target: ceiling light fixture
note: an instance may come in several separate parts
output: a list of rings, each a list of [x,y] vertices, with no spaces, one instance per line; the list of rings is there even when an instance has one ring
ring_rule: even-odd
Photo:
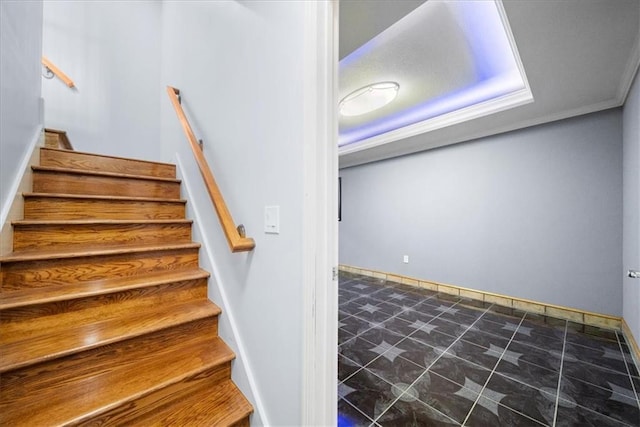
[[[341,100],[339,104],[339,111],[342,116],[356,116],[365,114],[378,109],[392,102],[397,96],[399,88],[399,83],[388,81],[371,84],[352,92]]]

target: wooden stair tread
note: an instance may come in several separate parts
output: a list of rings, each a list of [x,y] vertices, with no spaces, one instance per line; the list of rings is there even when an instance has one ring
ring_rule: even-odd
[[[73,150],[74,154],[88,155],[90,156],[107,158],[120,160],[133,161],[154,164],[168,166],[174,166],[173,164],[169,163],[153,161],[141,159],[131,158],[100,154],[93,153],[81,151]],[[40,149],[44,150],[55,151],[68,152],[69,150],[62,149],[49,147],[43,147]],[[44,129],[53,133],[66,134],[66,131],[63,131],[51,129]]]
[[[80,220],[61,220],[53,221],[49,220],[13,222],[13,252],[19,252],[41,250],[50,250],[62,248],[72,248],[99,243],[105,247],[116,247],[122,245],[139,245],[162,244],[167,242],[180,243],[192,242],[192,221],[182,219],[166,220],[140,220],[117,221],[111,220],[84,219]]]
[[[189,395],[162,408],[129,423],[130,426],[166,425],[185,426],[193,425],[208,426],[232,426],[250,415],[254,411],[252,406],[237,387],[231,380],[227,380],[213,388],[203,388],[196,390]]]
[[[154,306],[131,313],[128,317],[121,316],[91,323],[79,324],[74,327],[64,327],[59,330],[53,327],[43,331],[34,331],[25,338],[2,335],[0,339],[3,349],[3,356],[0,362],[0,372],[18,368],[37,363],[53,358],[76,353],[110,343],[127,339],[206,317],[217,316],[221,311],[219,307],[207,300],[202,300],[163,306]]]
[[[81,225],[85,224],[90,225],[96,225],[105,224],[109,225],[130,224],[192,224],[194,220],[186,219],[134,219],[130,220],[112,219],[73,219],[71,220],[16,220],[12,221],[12,225],[22,226],[55,225]]]
[[[89,195],[79,194],[57,193],[23,193],[23,197],[28,198],[38,197],[55,198],[85,199],[113,200],[114,201],[147,201],[158,202],[160,201],[174,203],[187,203],[186,199],[159,198],[149,197],[142,197],[103,195]]]
[[[24,193],[24,220],[14,221],[14,252],[0,257],[0,425],[203,425],[248,426],[253,408],[231,379],[231,362],[236,356],[218,336],[218,317],[222,310],[206,298],[209,273],[199,267],[199,244],[190,240],[193,221],[185,219],[186,200],[180,198],[180,180],[176,178],[176,166],[171,164],[44,147],[40,149],[40,166],[33,166],[32,192]],[[61,148],[60,139],[46,137]]]
[[[141,160],[121,158],[68,150],[50,149],[45,143],[45,147],[40,147],[40,166],[48,166],[87,170],[99,170],[108,172],[127,173],[139,175],[152,176],[170,178],[176,178],[176,166],[171,164],[145,161]],[[51,142],[55,142],[52,137]]]
[[[204,371],[229,362],[235,357],[233,353],[212,328],[199,327],[193,331],[177,328],[122,342],[63,359],[48,362],[3,375],[3,386],[0,392],[0,425],[57,425],[85,421],[101,413],[181,381],[188,380]],[[177,342],[181,345],[170,345]]]
[[[130,254],[144,252],[161,251],[198,248],[202,245],[198,243],[188,242],[190,243],[177,243],[138,245],[134,245],[128,244],[106,247],[99,245],[81,245],[71,248],[57,248],[49,250],[44,250],[40,249],[34,250],[28,250],[10,253],[4,256],[0,257],[0,263],[57,259],[84,257],[91,257],[107,255],[124,254]]]
[[[87,175],[107,177],[118,178],[124,178],[144,180],[165,182],[174,183],[180,183],[181,180],[174,178],[157,177],[153,176],[129,174],[122,173],[93,170],[80,169],[45,166],[33,166],[31,167],[34,172],[49,172],[64,173],[78,175]]]
[[[24,218],[29,219],[56,219],[60,220],[73,219],[90,219],[94,218],[109,219],[185,219],[186,200],[175,197],[154,197],[95,195],[89,195],[52,192],[48,193],[36,192],[30,193],[23,193],[24,203]]]
[[[66,134],[66,132],[65,130],[61,130],[52,128],[45,128],[44,131],[46,132],[60,134]]]
[[[127,290],[160,285],[172,282],[207,278],[211,275],[207,271],[200,269],[184,270],[148,273],[144,275],[116,278],[105,280],[99,280],[91,282],[73,283],[63,286],[46,286],[35,288],[25,288],[21,290],[4,292],[0,293],[0,310],[4,310],[32,305],[83,298]]]

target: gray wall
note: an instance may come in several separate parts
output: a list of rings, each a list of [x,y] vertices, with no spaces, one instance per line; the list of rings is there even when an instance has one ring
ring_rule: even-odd
[[[43,80],[42,91],[45,102],[45,122],[48,127],[66,130],[76,150],[153,160],[166,160],[160,158],[160,101],[164,93],[160,84],[161,50],[161,14],[164,4],[154,1],[58,1],[48,0],[44,4],[43,54],[76,82],[77,89],[69,89],[59,79]]]
[[[623,232],[623,273],[629,269],[640,270],[640,78],[638,73],[626,101],[623,111],[623,202],[624,207]],[[623,278],[623,316],[634,334],[636,342],[640,342],[640,279]]]
[[[385,271],[491,292],[614,315],[622,315],[621,261],[622,257],[622,158],[621,110],[616,109],[534,127],[408,156],[341,170],[342,184],[342,221],[340,225],[340,263]],[[410,263],[403,264],[403,255],[409,255]]]
[[[41,89],[41,69],[40,60],[42,49],[42,1],[23,2],[2,0],[0,4],[0,187],[0,226],[4,223],[15,192],[32,148],[37,140],[42,126],[40,93]]]
[[[180,88],[184,107],[197,136],[204,139],[204,152],[235,221],[246,226],[247,234],[256,240],[256,249],[249,253],[231,253],[175,113],[164,90],[162,101],[162,147],[166,157],[175,156],[179,159],[189,213],[197,222],[196,238],[203,242],[203,265],[213,273],[210,295],[217,304],[224,303],[220,333],[240,357],[234,363],[234,380],[250,397],[258,412],[252,417],[252,425],[301,425],[303,372],[303,295],[304,143],[304,76],[303,71],[305,6],[303,2],[260,1],[256,2],[166,2],[163,7],[162,83]],[[280,235],[263,233],[264,206],[280,205]],[[235,338],[230,334],[230,327],[237,331]]]

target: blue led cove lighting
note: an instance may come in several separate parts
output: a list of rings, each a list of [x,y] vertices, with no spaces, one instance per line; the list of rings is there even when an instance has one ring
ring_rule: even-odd
[[[439,117],[493,100],[524,89],[526,86],[496,3],[492,1],[460,1],[445,3],[464,35],[466,53],[472,62],[474,75],[471,81],[462,82],[460,86],[440,95],[410,106],[398,112],[345,129],[343,125],[339,135],[339,146],[351,144],[407,126]],[[388,42],[384,37],[389,32],[385,31],[340,61],[340,71],[356,63],[374,50]],[[413,13],[422,8],[429,7],[430,0],[418,8]],[[395,25],[403,25],[401,20]],[[398,78],[401,87],[403,82]]]

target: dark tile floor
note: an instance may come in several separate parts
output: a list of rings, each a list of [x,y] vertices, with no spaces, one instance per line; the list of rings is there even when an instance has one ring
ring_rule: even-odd
[[[585,326],[566,321],[365,277],[341,273],[339,293],[338,406],[339,426],[591,426],[640,426],[640,376],[622,334],[615,331]]]

